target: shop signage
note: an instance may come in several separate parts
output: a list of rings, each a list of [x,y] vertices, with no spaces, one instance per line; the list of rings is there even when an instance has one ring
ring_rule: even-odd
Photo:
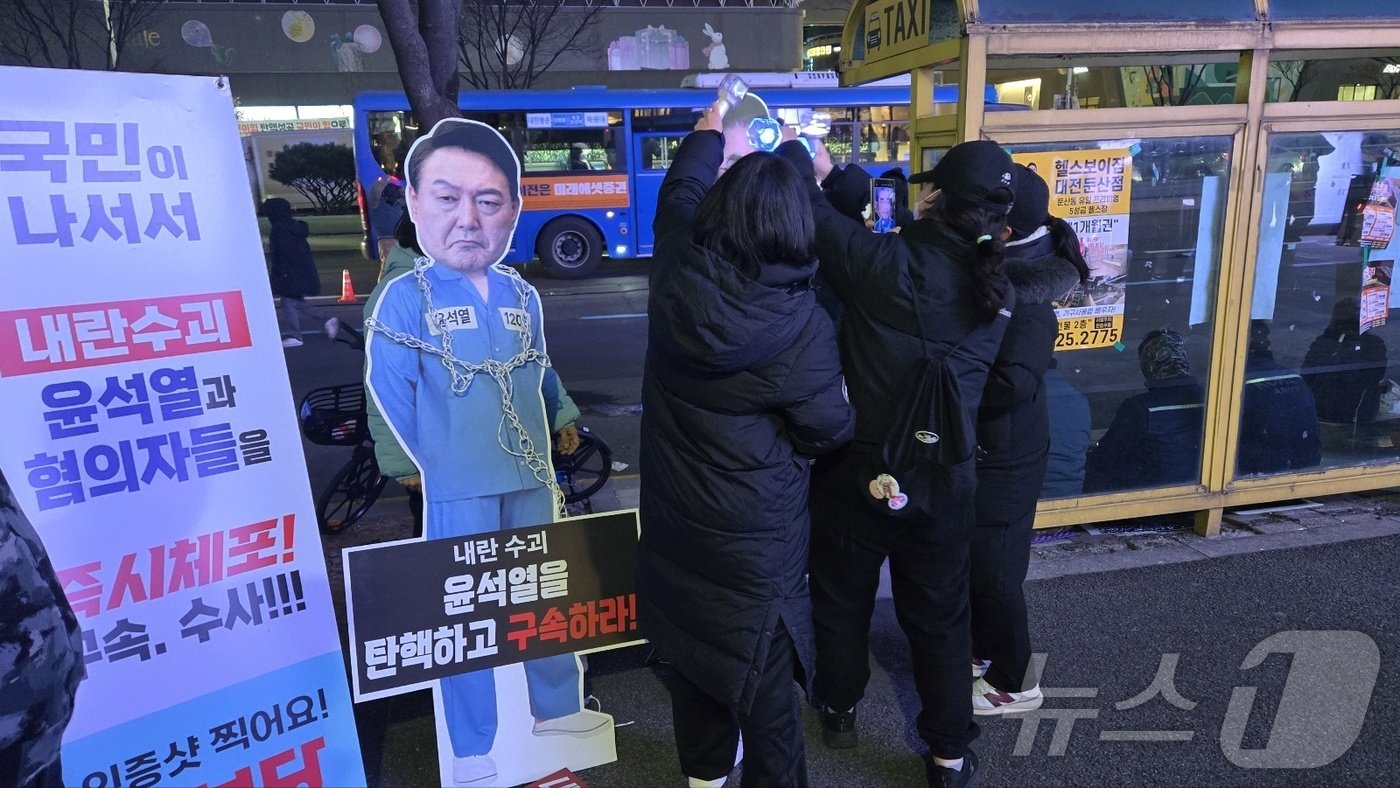
[[[1014,160],[1032,169],[1046,181],[1050,194],[1050,213],[1066,220],[1075,229],[1091,278],[1055,303],[1059,326],[1055,349],[1062,351],[1111,347],[1123,340],[1125,306],[1132,157],[1126,148],[1012,154]]]
[[[908,52],[930,43],[930,0],[878,0],[867,5],[865,15],[865,32],[866,52],[864,62],[868,64],[879,60]]]

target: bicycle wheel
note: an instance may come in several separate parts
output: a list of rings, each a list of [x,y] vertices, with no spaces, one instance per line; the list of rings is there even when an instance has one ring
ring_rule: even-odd
[[[553,459],[560,486],[565,494],[566,505],[584,501],[603,488],[611,474],[611,449],[603,440],[590,432],[580,429],[580,447],[571,455],[554,454]]]
[[[318,525],[322,533],[331,534],[338,533],[353,524],[365,514],[377,499],[387,483],[387,478],[381,474],[372,447],[359,446],[349,461],[339,469],[318,498],[317,505]]]

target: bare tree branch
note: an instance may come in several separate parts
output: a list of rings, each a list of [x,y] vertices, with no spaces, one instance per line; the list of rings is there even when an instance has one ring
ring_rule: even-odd
[[[579,6],[562,0],[465,0],[462,11],[462,31],[460,59],[465,79],[476,88],[526,89],[533,86],[540,76],[549,71],[565,53],[585,53],[592,49],[583,43],[596,24],[602,5]],[[519,45],[523,51],[512,52],[512,42]],[[519,55],[519,61],[510,62],[513,55]]]
[[[105,16],[103,4],[87,0],[4,0],[0,5],[0,17],[6,20],[0,28],[0,56],[25,65],[64,68],[83,68],[87,64],[100,63],[99,69],[114,70],[120,67],[121,54],[142,29],[163,12],[167,0],[108,0]]]

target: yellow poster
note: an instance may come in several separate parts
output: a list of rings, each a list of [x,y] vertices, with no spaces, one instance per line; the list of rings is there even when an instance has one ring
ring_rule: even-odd
[[[1013,159],[1036,172],[1046,183],[1050,193],[1050,214],[1064,219],[1074,228],[1090,272],[1089,280],[1055,304],[1059,325],[1056,350],[1074,350],[1110,347],[1122,341],[1127,272],[1129,215],[1131,188],[1131,154],[1126,148],[1013,154]]]

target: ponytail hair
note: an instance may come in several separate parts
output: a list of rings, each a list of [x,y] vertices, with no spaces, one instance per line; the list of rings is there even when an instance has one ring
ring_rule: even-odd
[[[987,206],[1005,204],[1009,209],[1013,197],[1009,190],[998,188],[989,193],[982,202],[975,202],[944,192],[934,204],[933,212],[943,223],[965,239],[976,244],[976,251],[972,263],[973,288],[977,314],[986,322],[993,322],[1004,306],[1010,282],[1003,270],[1006,248],[1002,236],[1007,226],[1007,210]]]
[[[1071,225],[1063,219],[1058,217],[1051,217],[1047,225],[1057,255],[1073,264],[1079,275],[1081,283],[1086,282],[1090,274],[1089,268],[1082,254],[1079,240]]]

